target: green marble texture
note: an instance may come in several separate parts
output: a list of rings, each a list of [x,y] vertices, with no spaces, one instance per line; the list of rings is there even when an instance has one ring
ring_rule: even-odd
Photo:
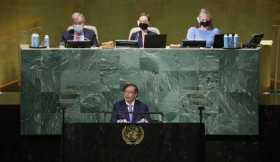
[[[136,83],[140,90],[139,99],[148,105],[151,111],[164,113],[164,122],[199,122],[199,115],[198,106],[205,106],[203,113],[207,134],[244,135],[258,134],[258,109],[259,75],[259,61],[260,49],[225,50],[221,49],[46,49],[38,50],[21,48],[21,76],[22,82],[21,105],[21,134],[60,134],[62,126],[62,111],[65,110],[65,123],[82,122],[109,122],[110,116],[96,113],[102,111],[111,111],[113,103],[122,99],[121,87],[127,83]],[[158,119],[157,114],[152,117]]]

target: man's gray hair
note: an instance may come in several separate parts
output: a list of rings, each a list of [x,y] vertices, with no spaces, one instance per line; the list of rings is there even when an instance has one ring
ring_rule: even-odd
[[[200,16],[204,14],[209,16],[211,19],[211,14],[210,13],[207,9],[203,8],[201,8],[198,16]]]
[[[72,15],[72,19],[75,19],[77,17],[81,17],[84,23],[85,21],[85,17],[82,13],[78,12],[74,12]]]
[[[72,19],[74,19],[76,17],[80,16],[82,14],[79,12],[74,12],[72,15]]]

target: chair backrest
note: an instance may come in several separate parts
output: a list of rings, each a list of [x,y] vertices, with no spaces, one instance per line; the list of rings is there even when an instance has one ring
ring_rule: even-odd
[[[130,40],[133,33],[137,32],[141,30],[140,27],[135,27],[130,30],[128,40]],[[158,28],[154,27],[148,27],[148,31],[149,30],[157,34],[160,34],[160,32]]]
[[[86,29],[94,31],[95,35],[96,33],[96,38],[99,44],[98,32],[96,27],[94,26],[89,25],[85,25],[84,28],[86,28]],[[73,26],[72,25],[68,27],[67,30],[68,31],[73,29]]]

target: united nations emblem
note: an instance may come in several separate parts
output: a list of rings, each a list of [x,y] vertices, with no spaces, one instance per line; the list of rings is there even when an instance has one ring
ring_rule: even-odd
[[[144,130],[141,126],[133,125],[126,125],[122,130],[122,138],[125,142],[126,144],[131,145],[136,145],[141,143],[144,138]]]

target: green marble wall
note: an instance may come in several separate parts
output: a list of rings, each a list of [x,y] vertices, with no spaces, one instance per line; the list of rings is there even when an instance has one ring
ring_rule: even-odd
[[[167,49],[72,49],[59,49],[39,50],[21,49],[22,63],[21,123],[21,134],[61,134],[62,109],[65,108],[65,122],[108,122],[111,117],[93,113],[99,111],[111,111],[113,103],[121,98],[121,86],[128,82],[137,84],[140,89],[139,99],[146,103],[152,111],[165,113],[164,122],[199,122],[198,105],[205,105],[204,120],[208,134],[258,134],[258,97],[259,67],[259,50],[245,50]]]

